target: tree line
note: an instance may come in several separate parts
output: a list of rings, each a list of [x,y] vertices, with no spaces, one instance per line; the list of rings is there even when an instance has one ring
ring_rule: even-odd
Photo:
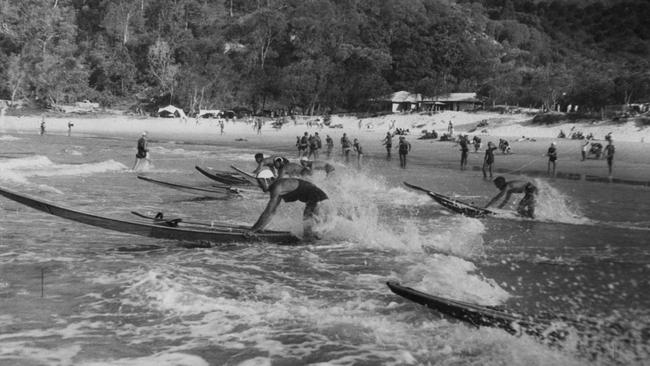
[[[642,0],[615,2],[586,1],[431,0],[0,0],[0,99],[28,99],[44,107],[89,99],[106,106],[137,105],[145,109],[173,103],[191,113],[201,108],[244,108],[256,113],[274,108],[307,114],[348,111],[364,111],[372,108],[372,100],[400,89],[432,96],[449,92],[477,92],[490,104],[506,104],[549,108],[560,102],[596,109],[611,104],[650,101],[650,3]]]

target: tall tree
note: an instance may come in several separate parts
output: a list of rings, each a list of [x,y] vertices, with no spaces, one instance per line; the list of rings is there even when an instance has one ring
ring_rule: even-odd
[[[171,95],[170,99],[173,99],[175,79],[179,69],[178,65],[176,65],[170,48],[167,42],[159,39],[154,44],[149,47],[148,55],[149,71],[155,78],[161,91],[161,94],[169,94]]]

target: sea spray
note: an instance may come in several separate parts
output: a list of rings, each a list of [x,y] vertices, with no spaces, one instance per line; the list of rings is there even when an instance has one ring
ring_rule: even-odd
[[[588,219],[583,216],[578,207],[570,203],[569,198],[560,191],[554,187],[545,180],[537,178],[534,183],[538,189],[537,203],[535,211],[536,219],[547,221],[563,222],[573,224],[587,223]]]
[[[404,280],[408,282],[408,286],[416,288],[426,293],[488,306],[500,305],[510,297],[509,293],[492,280],[485,278],[479,274],[474,263],[458,257],[441,254],[433,254],[418,260],[408,267],[408,271],[404,275]]]

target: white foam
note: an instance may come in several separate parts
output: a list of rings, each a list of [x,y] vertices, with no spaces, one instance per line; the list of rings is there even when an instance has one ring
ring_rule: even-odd
[[[509,293],[492,280],[484,278],[476,272],[477,268],[474,263],[458,257],[439,254],[434,254],[418,260],[410,265],[409,269],[404,277],[405,284],[414,288],[430,294],[473,303],[492,306],[502,304],[510,297]]]
[[[163,365],[186,366],[209,366],[210,364],[202,358],[198,356],[186,353],[176,352],[169,353],[163,353],[155,354],[151,356],[134,358],[122,358],[115,360],[106,359],[100,361],[84,362],[78,365],[91,366],[117,365],[122,366],[159,366]]]
[[[16,137],[9,135],[4,135],[0,136],[0,141],[14,141],[21,140],[21,138]]]
[[[28,157],[0,161],[0,179],[14,182],[24,184],[28,183],[28,177],[38,176],[45,177],[75,175],[88,175],[116,171],[124,171],[128,168],[123,164],[111,159],[103,162],[78,164],[57,164],[52,162],[48,157],[37,155]]]

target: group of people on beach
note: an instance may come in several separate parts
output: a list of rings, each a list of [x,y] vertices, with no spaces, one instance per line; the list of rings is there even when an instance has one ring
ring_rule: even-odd
[[[295,163],[283,156],[273,155],[265,158],[261,152],[255,155],[257,167],[252,174],[261,189],[270,195],[267,206],[250,230],[250,235],[263,230],[268,224],[282,201],[287,202],[299,201],[306,204],[303,214],[304,230],[304,237],[308,239],[316,237],[311,229],[318,212],[319,203],[328,199],[327,194],[307,179],[316,170],[322,170],[328,176],[336,170],[328,161],[334,148],[334,140],[329,134],[325,136],[326,160],[320,160],[319,152],[323,146],[318,131],[311,134],[305,132],[303,136],[296,136],[296,145],[298,152],[299,163]],[[532,182],[519,180],[508,181],[502,176],[498,176],[492,180],[499,192],[484,207],[488,208],[503,198],[502,202],[496,207],[503,208],[514,194],[523,194],[523,198],[517,203],[516,212],[523,217],[534,218],[538,189]],[[350,155],[353,150],[357,156],[357,167],[361,168],[363,156],[363,148],[358,138],[350,139],[345,132],[340,139],[342,157],[346,163],[350,163]],[[467,169],[467,161],[470,145],[474,145],[475,152],[479,150],[481,145],[481,137],[475,136],[471,142],[467,135],[460,135],[457,140],[461,151],[461,170]],[[482,169],[484,179],[493,178],[494,152],[499,148],[490,140],[484,154]],[[145,161],[149,162],[150,158],[146,132],[142,132],[137,144],[137,152],[133,170],[138,169]],[[552,142],[544,156],[548,157],[547,174],[555,177],[558,155],[557,144]],[[411,145],[404,135],[399,135],[397,147],[400,159],[400,168],[406,168],[406,157],[411,150]],[[605,152],[611,178],[613,160],[615,148],[610,134]],[[388,132],[381,141],[386,150],[386,159],[391,160],[394,133]],[[502,152],[505,153],[503,138],[500,142]],[[450,121],[450,133],[454,127]],[[262,126],[259,123],[254,126],[258,129]]]
[[[400,167],[404,169],[406,168],[406,158],[408,154],[411,150],[411,144],[406,139],[405,135],[399,133],[398,146],[398,151],[400,162]],[[387,153],[386,160],[391,161],[392,139],[397,133],[391,133],[389,130],[382,142],[386,149]]]
[[[507,182],[503,176],[495,177],[493,182],[500,192],[485,206],[486,208],[492,205],[498,200],[505,195],[505,199],[499,206],[499,208],[503,207],[509,200],[512,194],[524,194],[517,207],[517,212],[524,217],[534,218],[535,204],[535,197],[537,193],[537,188],[530,182],[514,180],[516,181]],[[512,153],[508,141],[500,138],[499,147],[495,146],[494,142],[489,141],[486,148],[482,166],[482,171],[484,179],[493,178],[493,168],[495,161],[495,157],[494,153],[498,148],[505,154]],[[470,144],[473,143],[477,152],[480,147],[481,139],[475,135],[471,143],[468,135],[458,135],[457,142],[461,152],[460,165],[461,170],[467,170],[467,162]],[[543,156],[548,158],[547,167],[547,176],[556,177],[556,163],[558,159],[558,151],[556,142],[552,142]],[[607,161],[609,177],[612,178],[612,172],[614,155],[616,151],[611,134],[606,135],[607,145],[604,149],[603,156]],[[588,147],[590,143],[586,138],[581,150],[582,156],[582,160],[585,160]]]

